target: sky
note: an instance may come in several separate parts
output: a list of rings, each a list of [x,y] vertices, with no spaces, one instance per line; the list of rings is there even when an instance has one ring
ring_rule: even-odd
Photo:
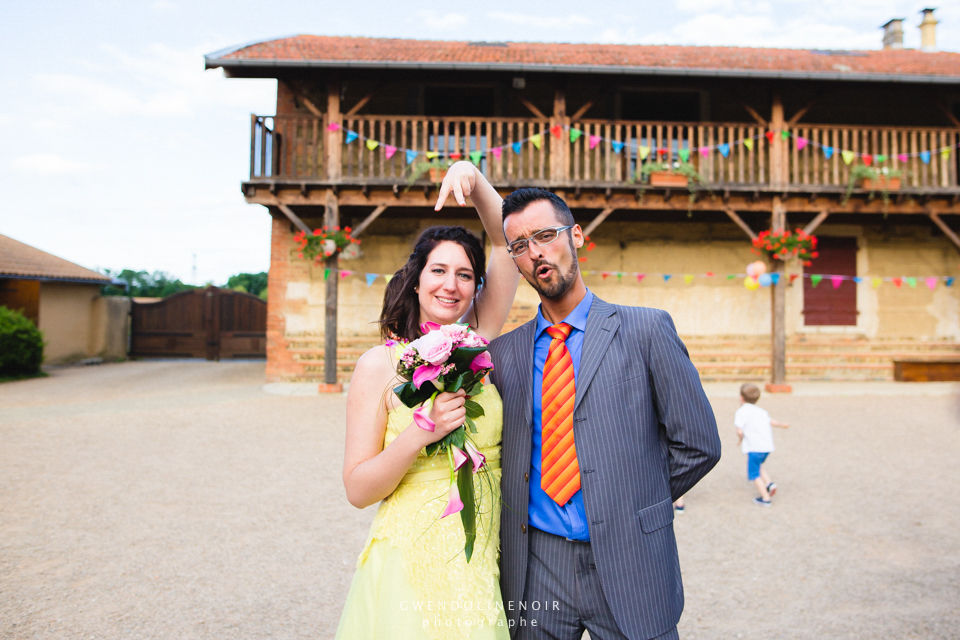
[[[0,11],[0,162],[0,233],[90,268],[165,271],[187,282],[223,284],[232,273],[265,271],[269,268],[270,218],[263,207],[246,204],[238,187],[248,173],[249,114],[271,115],[275,108],[276,81],[224,78],[221,70],[203,70],[203,56],[227,47],[300,33],[428,39],[752,46],[831,49],[880,49],[882,24],[892,18],[905,18],[905,47],[919,47],[919,12],[926,3],[896,0],[717,0],[551,1],[418,2],[273,0],[269,2],[188,0],[33,0],[4,3]],[[960,52],[960,0],[938,2],[938,49]]]

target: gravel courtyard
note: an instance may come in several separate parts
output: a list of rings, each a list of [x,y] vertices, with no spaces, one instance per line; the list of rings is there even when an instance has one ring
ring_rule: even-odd
[[[263,363],[169,362],[141,362],[55,370],[49,378],[0,384],[0,637],[19,639],[181,639],[331,638],[374,508],[358,512],[345,501],[341,480],[345,396],[279,396],[264,391]],[[708,386],[725,446],[719,467],[687,496],[687,512],[675,522],[686,589],[686,609],[680,624],[681,638],[960,638],[960,396],[952,385],[809,384],[789,396],[764,396],[759,404],[792,427],[774,432],[777,448],[767,464],[780,489],[773,509],[756,508],[732,425],[736,384]]]

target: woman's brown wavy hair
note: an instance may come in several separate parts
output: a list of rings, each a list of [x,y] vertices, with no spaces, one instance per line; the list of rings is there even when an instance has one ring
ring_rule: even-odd
[[[439,243],[446,241],[458,243],[464,250],[474,271],[475,283],[474,299],[481,285],[486,272],[483,245],[476,235],[462,226],[435,226],[424,230],[419,237],[406,264],[397,271],[386,287],[383,305],[379,322],[384,340],[394,335],[406,341],[412,341],[421,336],[419,298],[415,289],[419,284],[420,276],[430,254]]]

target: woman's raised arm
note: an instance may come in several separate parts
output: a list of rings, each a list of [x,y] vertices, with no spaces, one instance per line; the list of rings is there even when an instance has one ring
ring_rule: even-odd
[[[471,198],[493,247],[488,263],[483,286],[464,318],[482,336],[490,340],[498,336],[507,318],[515,296],[519,279],[519,272],[506,250],[506,242],[502,226],[502,198],[473,163],[462,161],[451,166],[443,180],[435,210],[440,211],[451,192],[459,205],[466,206],[466,196]]]

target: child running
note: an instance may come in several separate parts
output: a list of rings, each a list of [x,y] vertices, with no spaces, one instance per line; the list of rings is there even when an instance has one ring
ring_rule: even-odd
[[[770,507],[772,497],[778,488],[762,466],[774,448],[771,425],[785,429],[789,427],[788,423],[771,419],[768,412],[755,405],[760,397],[760,390],[755,384],[747,383],[742,385],[740,390],[741,404],[735,415],[734,421],[742,451],[748,458],[748,467],[747,474],[748,480],[754,482],[761,494],[753,500],[756,505],[763,507]]]

